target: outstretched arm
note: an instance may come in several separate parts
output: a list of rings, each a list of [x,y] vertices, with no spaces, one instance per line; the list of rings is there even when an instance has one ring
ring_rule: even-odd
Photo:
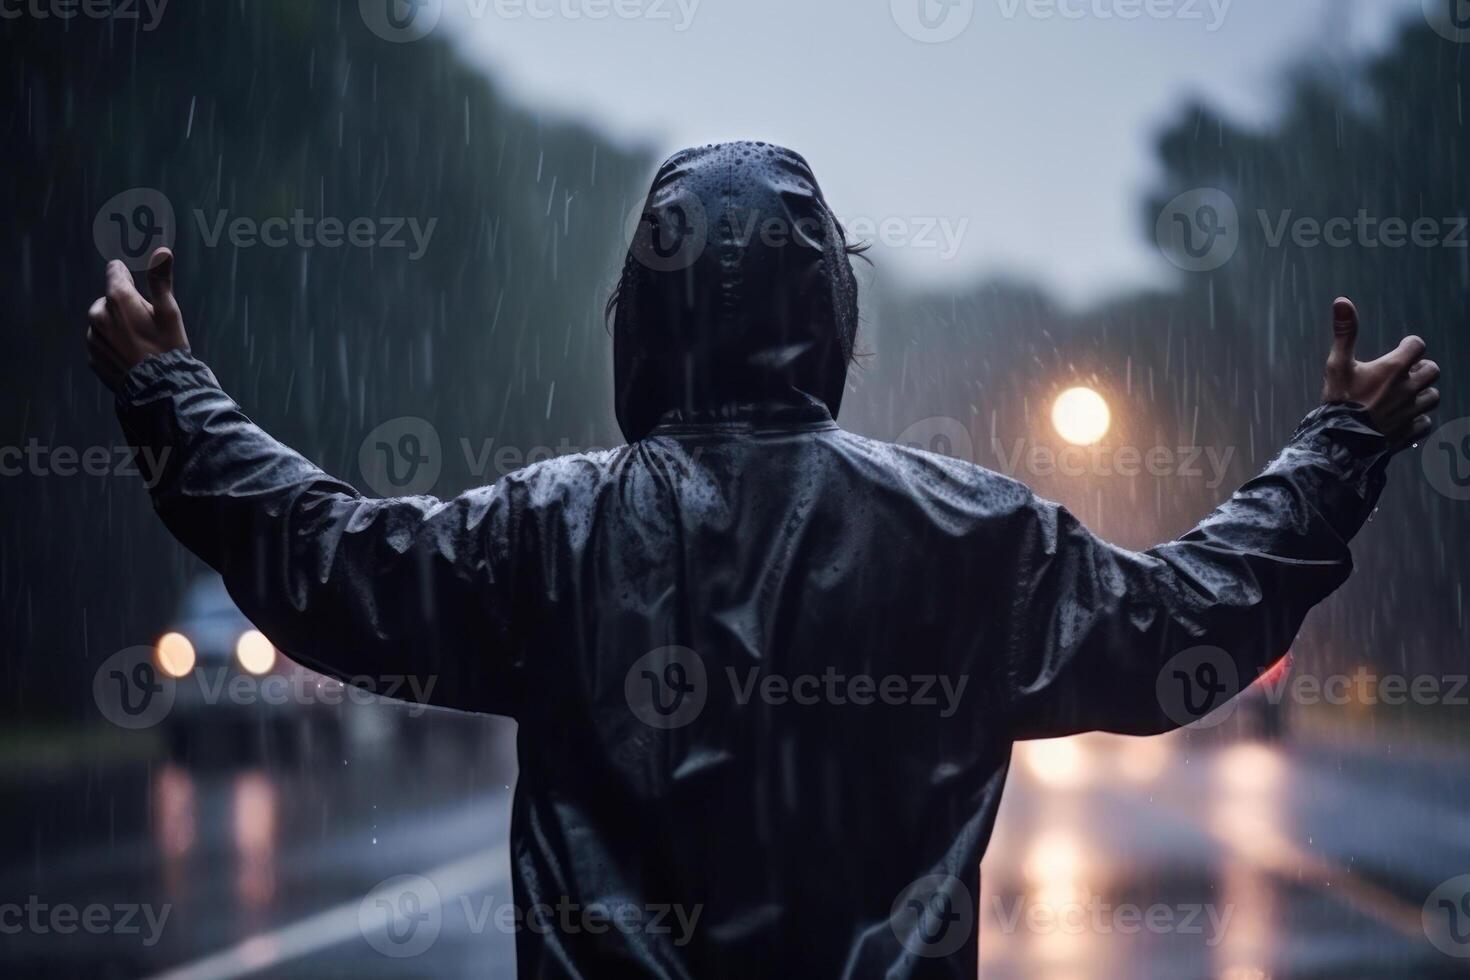
[[[107,293],[89,310],[88,350],[92,366],[117,395],[118,416],[131,443],[163,463],[151,487],[156,510],[176,537],[220,573],[242,612],[291,657],[317,670],[372,689],[462,709],[514,714],[521,695],[510,619],[514,538],[511,492],[506,481],[445,502],[423,496],[373,501],[327,474],[253,424],[221,388],[208,368],[191,355],[172,285],[172,254],[160,249],[149,268],[151,304],[138,293],[125,266],[109,264]]]
[[[1389,457],[1428,433],[1440,393],[1432,386],[1440,373],[1419,337],[1408,337],[1390,354],[1365,364],[1354,359],[1359,317],[1352,303],[1341,298],[1334,310],[1334,344],[1326,366],[1322,407],[1312,412],[1267,469],[1181,539],[1142,553],[1116,548],[1096,538],[1062,507],[1037,500],[1027,516],[1037,545],[1023,560],[1017,584],[1020,610],[1009,646],[1016,738],[1045,738],[1093,730],[1146,734],[1170,730],[1202,717],[1242,690],[1288,651],[1308,611],[1342,584],[1353,569],[1348,545],[1378,501]]]

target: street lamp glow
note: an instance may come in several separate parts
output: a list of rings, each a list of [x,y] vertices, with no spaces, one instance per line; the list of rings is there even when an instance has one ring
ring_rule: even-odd
[[[1052,410],[1052,420],[1057,433],[1067,442],[1077,445],[1091,445],[1102,439],[1109,429],[1111,420],[1110,410],[1105,400],[1093,389],[1085,387],[1075,387],[1065,391],[1057,398]]]

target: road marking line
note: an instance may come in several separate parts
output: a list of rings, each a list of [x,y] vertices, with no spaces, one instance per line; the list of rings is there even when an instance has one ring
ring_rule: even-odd
[[[360,898],[345,902],[276,929],[252,936],[231,947],[154,976],[151,980],[232,980],[306,956],[362,935],[359,923]],[[439,894],[427,897],[432,907],[442,905],[445,900],[506,882],[510,876],[507,848],[503,844],[445,864],[423,873],[434,884]]]

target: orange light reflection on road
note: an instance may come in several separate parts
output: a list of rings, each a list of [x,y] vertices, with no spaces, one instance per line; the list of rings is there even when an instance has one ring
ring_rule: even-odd
[[[1080,739],[1075,737],[1019,743],[1018,748],[1027,769],[1033,777],[1048,787],[1067,789],[1080,787],[1090,779],[1090,764],[1086,747]]]
[[[1273,962],[1279,927],[1276,905],[1277,887],[1271,876],[1290,872],[1295,865],[1294,850],[1281,836],[1285,761],[1277,750],[1258,743],[1244,742],[1222,749],[1214,761],[1217,790],[1212,824],[1216,834],[1236,854],[1227,856],[1222,866],[1222,903],[1233,915],[1215,954],[1220,973],[1246,977],[1267,969]]]
[[[236,890],[242,904],[253,911],[263,909],[275,896],[275,856],[277,829],[277,801],[276,788],[266,776],[257,770],[240,774],[234,785],[234,839],[237,861]]]
[[[1161,737],[1140,739],[1117,739],[1112,744],[1119,772],[1127,780],[1134,783],[1149,783],[1158,778],[1167,766],[1171,751],[1169,742]]]

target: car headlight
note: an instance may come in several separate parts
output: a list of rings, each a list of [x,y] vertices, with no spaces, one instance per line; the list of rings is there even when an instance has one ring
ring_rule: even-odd
[[[159,638],[155,647],[155,660],[159,669],[168,676],[176,679],[186,677],[193,669],[196,662],[196,654],[193,644],[184,634],[177,632],[168,632]]]
[[[242,669],[251,674],[259,676],[268,673],[274,665],[276,657],[275,649],[268,639],[257,630],[248,630],[240,635],[236,645],[236,659]]]

